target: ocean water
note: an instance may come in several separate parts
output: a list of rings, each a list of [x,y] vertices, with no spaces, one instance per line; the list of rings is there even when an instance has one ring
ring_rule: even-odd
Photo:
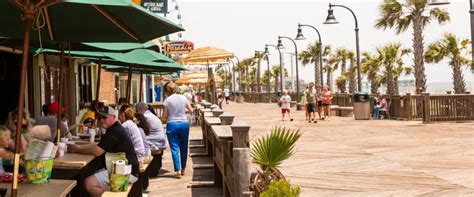
[[[446,94],[448,90],[449,91],[454,91],[453,88],[453,83],[451,82],[430,82],[432,83],[427,83],[427,92],[431,94]],[[412,93],[412,95],[415,91],[415,86],[414,81],[410,80],[406,80],[408,81],[400,81],[399,84],[399,90],[400,94]],[[467,92],[469,92],[474,93],[474,81],[467,81],[466,84],[466,88]],[[380,92],[385,92],[386,88],[384,87],[379,88]],[[367,86],[365,86],[364,90],[368,91]]]

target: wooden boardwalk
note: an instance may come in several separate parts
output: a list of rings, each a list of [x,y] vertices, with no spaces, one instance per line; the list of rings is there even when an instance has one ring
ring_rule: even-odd
[[[236,115],[236,121],[241,120],[251,124],[250,137],[252,141],[266,134],[273,126],[282,125],[293,128],[301,128],[304,133],[297,145],[297,151],[295,155],[281,165],[282,171],[292,183],[300,186],[302,190],[302,196],[458,196],[474,196],[474,123],[440,123],[424,125],[419,122],[380,120],[356,121],[350,118],[333,117],[331,121],[321,121],[315,124],[304,121],[304,112],[294,112],[295,122],[281,122],[279,108],[274,104],[238,104],[232,103],[224,106],[224,111],[230,111]],[[181,179],[175,179],[165,174],[158,178],[150,181],[149,196],[221,196],[220,190],[213,188],[188,188],[187,185],[193,180],[211,180],[212,171],[190,172],[188,167],[188,175]],[[164,170],[172,171],[171,154],[167,151],[164,157]],[[199,138],[200,130],[196,126],[192,132],[192,138]]]

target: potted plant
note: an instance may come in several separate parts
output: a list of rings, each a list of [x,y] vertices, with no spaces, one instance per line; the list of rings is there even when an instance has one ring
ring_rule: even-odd
[[[255,177],[253,178],[251,186],[255,196],[259,196],[263,192],[267,190],[272,181],[287,180],[278,168],[281,163],[293,155],[295,151],[295,144],[302,134],[299,129],[288,129],[284,127],[274,127],[268,135],[258,140],[253,144],[251,153],[252,161],[260,166]]]

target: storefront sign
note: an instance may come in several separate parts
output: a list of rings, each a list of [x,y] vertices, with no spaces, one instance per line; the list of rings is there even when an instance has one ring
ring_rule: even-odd
[[[168,3],[167,5],[167,0],[133,0],[133,2],[155,13],[167,13],[168,9],[167,10]]]
[[[184,54],[188,53],[194,49],[194,46],[192,42],[188,41],[169,41],[171,42],[166,42],[164,45],[164,52],[167,54]]]

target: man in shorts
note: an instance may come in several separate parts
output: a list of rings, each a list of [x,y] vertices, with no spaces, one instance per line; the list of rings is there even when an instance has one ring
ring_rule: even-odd
[[[317,120],[315,120],[316,116],[315,118],[316,97],[316,91],[314,88],[314,83],[312,82],[310,82],[306,91],[305,94],[307,104],[307,108],[306,108],[308,115],[308,120],[310,124],[312,122],[317,123]]]
[[[290,118],[290,121],[293,121],[293,118],[291,118],[291,114],[290,110],[291,106],[291,98],[288,94],[288,91],[284,89],[283,94],[280,99],[281,105],[282,121],[284,121],[285,114],[288,113],[288,117]]]
[[[136,181],[139,174],[139,161],[133,148],[133,144],[131,140],[128,136],[124,127],[120,123],[116,121],[115,112],[112,108],[105,106],[97,114],[97,119],[100,123],[101,127],[105,128],[107,131],[98,144],[78,145],[72,144],[68,145],[68,152],[75,153],[93,155],[97,157],[101,156],[104,157],[106,152],[114,153],[121,152],[125,152],[128,164],[132,165],[132,171],[129,180],[132,183]],[[110,190],[110,183],[108,171],[105,168],[105,162],[104,164],[103,169],[86,178],[84,182],[84,188],[92,197],[99,197],[106,191]]]

